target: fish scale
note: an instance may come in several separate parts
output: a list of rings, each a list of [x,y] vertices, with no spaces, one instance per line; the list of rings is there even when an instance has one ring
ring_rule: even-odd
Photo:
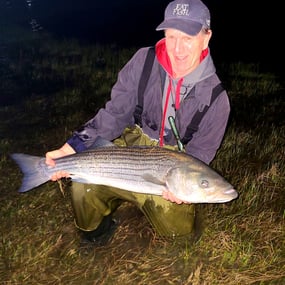
[[[162,167],[170,167],[165,163],[170,161],[170,159],[165,157],[165,152],[162,152],[164,155],[157,153],[151,157],[146,157],[146,153],[150,150],[143,148],[132,148],[130,152],[123,148],[113,148],[115,149],[108,148],[107,150],[97,151],[96,150],[89,152],[85,155],[83,153],[79,154],[83,163],[84,160],[85,167],[89,172],[93,172],[97,169],[103,172],[114,173],[119,173],[126,172],[127,175],[131,170],[133,174],[139,171],[147,171],[160,169]],[[72,157],[60,158],[60,169],[64,168],[67,170],[74,168],[71,163],[75,159]],[[143,164],[141,163],[143,160]]]
[[[141,173],[151,173],[155,177],[154,171],[162,164],[163,166],[165,158],[161,155],[157,155],[154,157],[159,157],[161,163],[157,165],[154,164],[154,159],[157,163],[157,158],[152,157],[145,160],[142,165],[141,161],[145,156],[145,150],[142,148],[134,149],[130,152],[126,152],[124,148],[116,148],[99,149],[101,150],[99,151],[94,150],[86,153],[75,154],[80,158],[80,164],[71,156],[63,157],[56,161],[56,168],[49,168],[48,172],[51,176],[51,172],[62,170],[65,170],[77,177],[83,172],[92,173],[92,176],[100,176],[112,179],[116,178],[125,180],[125,182],[137,181],[144,181],[144,179],[141,175]]]

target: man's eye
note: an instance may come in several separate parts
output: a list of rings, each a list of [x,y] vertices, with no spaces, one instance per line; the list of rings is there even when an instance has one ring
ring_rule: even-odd
[[[192,43],[192,39],[190,38],[184,38],[183,40],[184,44],[191,45]]]

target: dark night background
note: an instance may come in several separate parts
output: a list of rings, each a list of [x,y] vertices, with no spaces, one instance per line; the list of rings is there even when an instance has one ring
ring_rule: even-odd
[[[145,0],[141,1],[127,0],[111,0],[107,1],[89,0],[0,0],[0,44],[1,40],[1,31],[8,29],[14,25],[25,27],[36,32],[46,31],[63,38],[77,38],[83,42],[114,43],[124,46],[143,46],[152,45],[163,36],[162,32],[156,32],[155,28],[163,19],[165,6],[171,1],[167,0]],[[204,0],[211,12],[213,35],[210,45],[212,54],[215,61],[242,61],[260,63],[266,70],[281,72],[282,59],[277,55],[280,48],[280,40],[273,35],[281,29],[278,15],[282,11],[274,2],[264,3],[260,1],[212,0]],[[30,23],[33,19],[34,26]]]

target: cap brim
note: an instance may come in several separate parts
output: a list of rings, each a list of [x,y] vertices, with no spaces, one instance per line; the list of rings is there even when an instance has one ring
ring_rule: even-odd
[[[156,29],[158,31],[168,29],[176,29],[181,31],[187,34],[194,36],[198,34],[201,30],[202,28],[202,24],[194,21],[188,20],[186,21],[182,19],[176,19],[178,18],[174,19],[168,19],[162,22]]]

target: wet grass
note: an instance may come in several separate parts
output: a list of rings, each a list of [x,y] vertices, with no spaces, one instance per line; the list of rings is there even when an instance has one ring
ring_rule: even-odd
[[[1,94],[6,94],[10,86],[14,86],[10,104],[0,107],[0,222],[1,226],[0,247],[0,284],[65,284],[170,284],[208,285],[265,284],[279,285],[285,282],[285,164],[284,159],[285,155],[284,82],[273,74],[261,73],[256,64],[233,63],[223,66],[223,74],[229,93],[232,106],[232,112],[224,142],[211,166],[218,171],[236,187],[240,195],[237,200],[224,204],[196,205],[199,216],[197,223],[197,238],[192,237],[188,240],[164,240],[157,237],[143,215],[132,204],[124,203],[116,213],[118,227],[111,243],[104,247],[94,248],[81,243],[79,234],[73,223],[73,216],[67,181],[63,181],[64,196],[57,183],[50,182],[30,192],[23,194],[16,192],[21,183],[21,173],[8,154],[14,152],[22,152],[42,156],[46,151],[60,146],[71,134],[73,130],[92,116],[108,99],[110,89],[116,77],[116,73],[132,54],[133,50],[122,50],[116,47],[81,46],[75,42],[61,43],[46,41],[42,47],[37,39],[35,44],[13,45],[11,49],[11,61],[1,68]],[[20,101],[18,90],[26,90]]]

